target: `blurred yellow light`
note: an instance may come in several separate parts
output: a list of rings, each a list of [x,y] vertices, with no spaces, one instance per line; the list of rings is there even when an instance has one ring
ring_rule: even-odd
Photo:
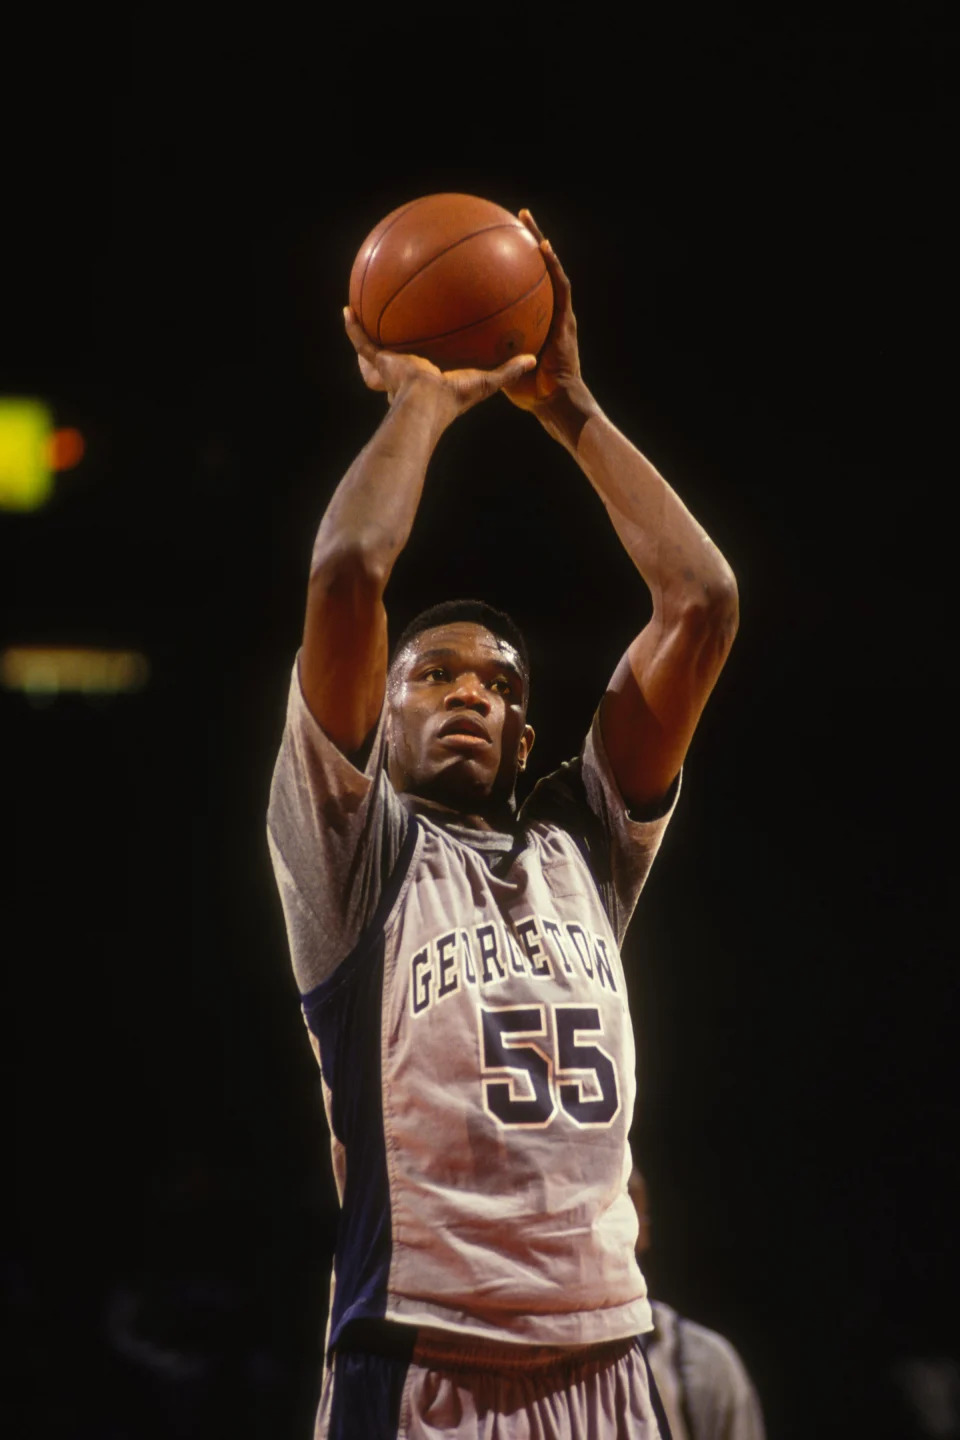
[[[30,647],[10,647],[0,654],[0,683],[6,690],[17,690],[33,696],[53,696],[61,693],[112,694],[136,691],[144,687],[149,677],[149,664],[145,656],[134,651],[73,647]]]
[[[0,397],[0,509],[29,510],[42,506],[50,497],[53,481],[49,452],[53,423],[50,409],[39,400],[22,398]]]

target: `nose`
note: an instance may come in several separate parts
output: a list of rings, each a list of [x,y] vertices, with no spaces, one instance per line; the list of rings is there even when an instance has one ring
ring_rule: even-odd
[[[489,714],[491,707],[487,692],[477,676],[469,672],[460,675],[445,697],[444,706],[448,709],[469,708],[482,715]]]

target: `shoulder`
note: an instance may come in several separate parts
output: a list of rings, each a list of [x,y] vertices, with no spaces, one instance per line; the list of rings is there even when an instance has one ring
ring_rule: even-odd
[[[643,839],[662,833],[672,815],[680,789],[680,775],[675,781],[663,803],[648,814],[633,815],[618,786],[604,746],[598,711],[594,716],[579,755],[563,764],[539,781],[520,810],[523,821],[547,820],[567,828],[581,827],[585,824],[599,824],[604,832],[623,830]]]
[[[679,1348],[683,1356],[684,1367],[690,1371],[693,1378],[709,1381],[712,1391],[724,1389],[732,1402],[751,1391],[752,1385],[741,1357],[733,1344],[718,1332],[688,1319],[675,1316]]]
[[[738,1353],[732,1343],[717,1331],[684,1317],[675,1316],[675,1321],[686,1345],[699,1353],[708,1354],[742,1366]]]
[[[366,757],[346,757],[330,740],[310,712],[301,693],[298,672],[294,666],[288,699],[286,722],[272,780],[267,815],[268,846],[283,906],[294,969],[302,993],[312,989],[341,964],[370,924],[400,856],[410,826],[409,819],[392,788],[382,762],[383,728],[380,724]]]
[[[670,1306],[659,1300],[651,1299],[650,1303],[653,1314],[654,1329],[665,1333],[674,1331],[678,1318],[677,1312]]]
[[[519,818],[520,824],[527,829],[533,826],[553,826],[577,834],[597,820],[590,809],[584,782],[582,756],[561,763],[557,769],[539,780],[521,808]]]
[[[522,823],[552,824],[568,833],[583,856],[599,888],[619,941],[623,937],[672,815],[679,790],[679,777],[658,813],[638,818],[632,815],[618,787],[603,744],[598,712],[594,717],[579,757],[566,763],[539,782],[521,810]]]
[[[271,780],[267,813],[268,834],[281,851],[289,847],[291,836],[309,834],[316,840],[328,835],[331,843],[347,840],[367,827],[374,816],[389,816],[401,833],[407,819],[387,776],[385,766],[385,728],[382,717],[362,753],[347,757],[330,739],[310,711],[301,689],[298,666],[295,662],[289,688],[284,729]]]

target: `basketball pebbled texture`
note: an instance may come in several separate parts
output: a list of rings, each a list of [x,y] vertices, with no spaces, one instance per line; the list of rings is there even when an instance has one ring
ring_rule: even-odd
[[[379,348],[422,355],[443,369],[472,367],[491,370],[519,353],[538,353],[548,335],[553,309],[552,285],[537,241],[517,217],[498,205],[476,197],[451,193],[422,197],[396,209],[381,220],[362,244],[350,273],[350,305],[368,337]]]

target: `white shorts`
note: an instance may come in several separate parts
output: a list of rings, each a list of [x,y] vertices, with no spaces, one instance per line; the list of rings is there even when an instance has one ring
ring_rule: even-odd
[[[326,1368],[315,1440],[491,1440],[669,1440],[669,1432],[641,1344],[633,1338],[577,1350],[502,1344],[421,1329],[412,1341],[412,1353],[374,1353],[362,1348],[337,1354]]]

